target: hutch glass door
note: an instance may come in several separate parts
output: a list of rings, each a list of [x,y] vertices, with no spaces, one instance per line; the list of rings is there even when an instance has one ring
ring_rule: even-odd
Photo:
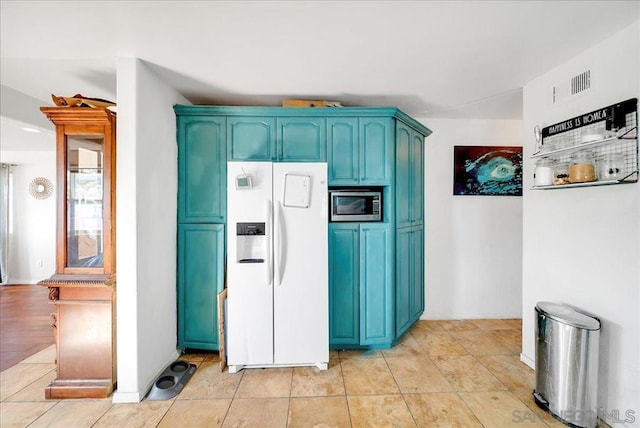
[[[66,221],[67,235],[66,268],[104,268],[104,226],[103,181],[104,147],[103,137],[98,135],[89,136],[67,136],[66,152],[67,207],[66,205],[67,217]]]

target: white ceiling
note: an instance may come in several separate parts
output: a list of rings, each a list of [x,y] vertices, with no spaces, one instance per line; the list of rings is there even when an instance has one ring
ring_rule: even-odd
[[[444,117],[521,119],[521,89],[524,84],[598,42],[640,19],[640,2],[636,1],[201,1],[1,1],[0,8],[1,83],[3,92],[22,93],[41,105],[51,105],[50,93],[65,96],[77,94],[116,100],[116,65],[118,57],[137,57],[147,62],[160,76],[195,104],[280,105],[281,99],[300,98],[339,101],[348,106],[395,105],[416,118]],[[10,116],[15,103],[2,103],[2,116]]]

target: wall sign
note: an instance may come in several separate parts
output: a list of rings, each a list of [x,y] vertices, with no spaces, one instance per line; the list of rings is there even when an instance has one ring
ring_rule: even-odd
[[[633,98],[622,102],[605,107],[599,109],[570,119],[562,122],[557,123],[542,129],[542,140],[557,134],[573,130],[599,122],[606,121],[606,130],[620,129],[626,126],[626,118],[627,114],[637,112],[637,98]]]

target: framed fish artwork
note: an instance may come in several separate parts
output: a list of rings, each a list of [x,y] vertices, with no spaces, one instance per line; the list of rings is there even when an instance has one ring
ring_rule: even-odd
[[[454,195],[481,195],[504,196],[522,196],[522,147],[498,146],[454,146]]]

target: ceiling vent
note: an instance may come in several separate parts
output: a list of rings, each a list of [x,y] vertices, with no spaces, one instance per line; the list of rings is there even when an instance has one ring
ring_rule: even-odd
[[[591,90],[593,86],[593,78],[591,70],[587,70],[573,77],[566,81],[557,84],[552,87],[551,96],[552,94],[552,104],[557,104],[568,100],[579,95],[583,95]]]

